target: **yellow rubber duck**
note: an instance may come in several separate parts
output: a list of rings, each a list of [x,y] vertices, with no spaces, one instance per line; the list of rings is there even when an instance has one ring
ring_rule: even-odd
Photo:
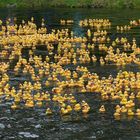
[[[68,114],[69,113],[67,109],[63,108],[61,108],[61,114],[64,115]]]
[[[114,112],[114,117],[117,117],[121,115],[120,112],[120,110],[116,110],[115,114]]]
[[[128,97],[133,100],[135,99],[135,97],[134,93],[130,93],[132,94]]]
[[[25,106],[30,108],[34,107],[34,102],[31,100],[27,100],[25,104]]]
[[[140,92],[138,92],[136,96],[137,99],[140,99]]]
[[[65,108],[69,111],[67,112],[71,112],[72,111],[72,107],[69,105]]]
[[[105,106],[103,105],[102,105],[99,110],[99,112],[103,113],[107,110],[105,110]]]
[[[90,111],[90,107],[88,106],[84,106],[82,109],[82,113],[85,114],[86,114]]]
[[[81,110],[81,106],[78,102],[76,105],[75,103],[74,110],[76,111],[80,111]]]
[[[125,105],[127,103],[127,99],[124,97],[123,97],[120,103],[120,104]]]
[[[134,115],[134,111],[133,113],[132,109],[128,109],[128,113],[127,111],[128,116],[133,116]]]
[[[37,101],[36,105],[39,107],[43,106],[42,105],[42,101]]]
[[[121,108],[121,112],[124,113],[128,112],[127,111],[127,108],[124,107],[126,106],[122,106]]]
[[[51,109],[49,108],[47,108],[46,113],[48,115],[52,115],[53,113]]]
[[[135,104],[131,99],[130,102],[129,100],[125,106],[128,108],[131,108],[135,106]]]
[[[135,115],[139,117],[140,117],[140,109],[136,109],[136,111]]]
[[[91,32],[89,28],[87,32],[88,37],[91,37]]]
[[[19,107],[14,103],[15,104],[11,105],[11,109],[17,109]]]

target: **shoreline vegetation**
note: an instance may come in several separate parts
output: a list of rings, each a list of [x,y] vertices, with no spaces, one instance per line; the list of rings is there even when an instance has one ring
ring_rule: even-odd
[[[0,8],[10,8],[14,7],[19,8],[37,8],[54,7],[61,7],[78,8],[140,8],[140,0],[0,0]]]

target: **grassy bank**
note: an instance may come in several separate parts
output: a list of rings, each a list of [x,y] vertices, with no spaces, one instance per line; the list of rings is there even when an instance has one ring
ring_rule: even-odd
[[[140,8],[140,0],[0,0],[0,7],[9,7],[26,8],[35,8],[52,7],[83,7],[100,8]]]

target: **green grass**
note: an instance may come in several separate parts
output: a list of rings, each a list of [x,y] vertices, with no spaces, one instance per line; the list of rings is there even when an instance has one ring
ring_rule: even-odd
[[[33,8],[40,7],[38,8],[47,7],[51,7],[49,6],[56,7],[86,7],[105,8],[140,8],[140,0],[0,0],[0,7],[7,7],[7,5],[17,4],[15,5],[20,8],[22,7],[25,8]]]

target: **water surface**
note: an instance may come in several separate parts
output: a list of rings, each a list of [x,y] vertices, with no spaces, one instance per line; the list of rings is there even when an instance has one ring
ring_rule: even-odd
[[[14,111],[8,108],[6,104],[0,104],[0,139],[7,140],[11,139],[15,140],[26,139],[52,140],[88,140],[92,139],[115,140],[127,140],[131,139],[133,140],[140,139],[140,121],[134,117],[133,119],[129,118],[122,120],[118,121],[114,119],[113,114],[113,108],[115,104],[108,101],[104,102],[99,99],[98,95],[91,93],[85,94],[77,94],[76,96],[77,100],[85,99],[89,104],[92,108],[89,114],[86,116],[76,114],[72,115],[62,116],[58,115],[46,116],[45,109],[30,109],[16,110]],[[49,32],[54,28],[58,29],[63,28],[67,28],[59,24],[60,19],[73,19],[75,23],[71,26],[66,27],[74,31],[74,35],[83,36],[85,32],[85,29],[79,27],[78,23],[80,19],[91,18],[106,18],[110,19],[113,25],[111,30],[110,37],[115,38],[118,36],[127,36],[131,41],[134,35],[138,40],[140,37],[140,29],[138,28],[131,30],[129,33],[121,34],[114,32],[117,25],[123,25],[128,24],[130,19],[139,19],[140,17],[139,10],[115,10],[93,9],[66,9],[61,9],[29,10],[1,9],[0,10],[0,19],[7,20],[5,19],[10,18],[17,17],[19,24],[23,18],[26,22],[33,16],[38,26],[40,26],[41,17],[46,20],[46,25]],[[114,65],[109,65],[101,66],[97,64],[95,65],[87,65],[88,69],[92,72],[97,72],[101,76],[109,76],[111,73],[114,77],[119,70],[124,70],[136,72],[139,71],[139,67],[135,65],[127,65],[126,67],[118,68]],[[13,85],[23,80],[25,80],[20,77],[13,77],[11,72],[11,82]],[[98,110],[102,103],[107,106],[107,110],[105,114],[99,114]],[[38,50],[39,55],[44,52]]]

